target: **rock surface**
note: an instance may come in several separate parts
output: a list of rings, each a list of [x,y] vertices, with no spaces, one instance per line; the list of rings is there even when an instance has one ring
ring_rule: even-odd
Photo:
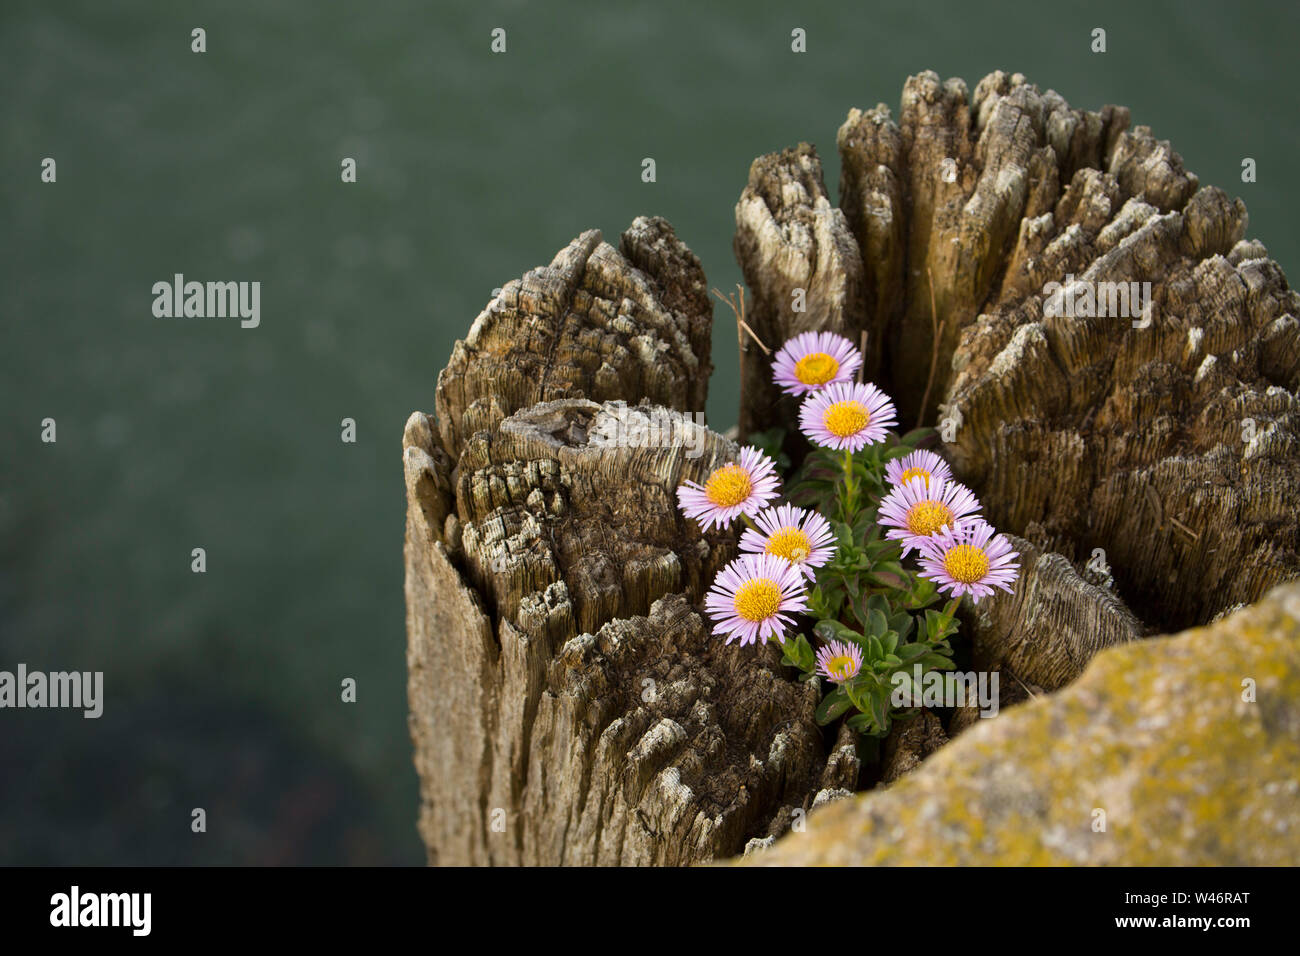
[[[1207,627],[1104,650],[1074,685],[974,726],[892,787],[835,803],[810,815],[805,832],[792,833],[745,861],[765,865],[1296,865],[1300,856],[1300,583],[1278,587],[1263,601]],[[1245,681],[1254,681],[1254,701],[1249,696]]]

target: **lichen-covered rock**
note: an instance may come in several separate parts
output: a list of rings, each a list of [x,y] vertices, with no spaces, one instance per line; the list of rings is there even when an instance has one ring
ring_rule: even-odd
[[[811,815],[805,832],[791,834],[748,860],[758,864],[1015,865],[1293,865],[1300,861],[1300,583],[1275,588],[1263,601],[1207,627],[1110,648],[1100,653],[1074,685],[973,727],[891,788],[834,804]]]

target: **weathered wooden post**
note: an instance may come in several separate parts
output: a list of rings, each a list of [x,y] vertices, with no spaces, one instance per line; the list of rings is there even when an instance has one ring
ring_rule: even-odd
[[[1209,665],[1194,640],[1231,647],[1232,617],[1196,639],[1138,640],[1203,623],[1300,575],[1299,458],[1300,300],[1260,244],[1245,238],[1246,207],[1184,170],[1178,155],[1118,107],[1081,111],[1019,77],[995,72],[975,88],[928,73],[907,80],[897,122],[885,107],[851,111],[837,138],[843,170],[840,208],[830,205],[816,151],[806,145],[756,159],[737,207],[736,251],[751,293],[748,323],[770,345],[809,328],[867,337],[868,376],[897,399],[904,423],[944,424],[944,453],[999,527],[1019,536],[1024,568],[1014,597],[984,603],[967,621],[977,663],[1002,675],[1003,704],[1038,698],[972,730],[973,714],[959,711],[945,727],[932,715],[887,740],[881,767],[861,767],[848,733],[827,741],[813,719],[817,691],[784,676],[776,649],[726,647],[710,636],[698,606],[715,570],[735,553],[732,535],[700,533],[675,510],[674,488],[734,455],[734,444],[700,424],[710,369],[711,308],[701,265],[662,219],[636,219],[615,248],[590,231],[545,266],[509,283],[479,316],[439,377],[435,415],[412,414],[403,437],[407,487],[406,580],[411,728],[421,785],[420,829],[432,862],[449,864],[686,863],[728,857],[785,833],[818,803],[903,776],[898,786],[827,810],[858,828],[832,850],[797,833],[754,859],[925,862],[925,843],[886,854],[882,808],[902,813],[901,788],[942,811],[948,790],[995,803],[999,765],[1018,775],[1013,805],[1029,815],[1026,859],[1069,861],[1179,860],[1135,851],[1124,808],[1142,784],[1116,765],[1090,778],[1087,748],[1016,736],[1053,722],[1102,747],[1086,726],[1119,727],[1122,717],[1159,718],[1130,695],[1151,692],[1160,669],[1197,704],[1162,694],[1163,717],[1244,742],[1230,771],[1281,782],[1272,797],[1295,819],[1300,761],[1278,741],[1300,724],[1300,596],[1285,590],[1243,619],[1242,658]],[[791,410],[769,385],[764,355],[742,351],[741,433],[791,422]],[[1055,804],[1083,810],[1097,791],[1117,809],[1116,840],[1090,843],[1077,833],[1034,843],[1033,806],[1044,828],[1065,826]],[[1136,765],[1176,772],[1162,757],[1174,740],[1145,731],[1126,741]],[[1300,845],[1300,831],[1222,853],[1220,861],[1251,862]],[[1225,780],[1203,781],[1234,822],[1258,795]],[[1005,834],[963,847],[955,862],[990,862],[1019,853]],[[1134,667],[1128,690],[1090,674],[1066,690],[1100,650],[1099,673]],[[1238,699],[1243,677],[1262,695],[1253,712]],[[1075,780],[1077,808],[1046,783]],[[1268,641],[1246,632],[1266,619],[1275,632]]]

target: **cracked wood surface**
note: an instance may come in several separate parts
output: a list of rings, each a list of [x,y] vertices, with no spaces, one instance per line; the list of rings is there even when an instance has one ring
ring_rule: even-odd
[[[728,647],[712,636],[696,608],[717,569],[735,554],[734,538],[724,533],[703,535],[677,512],[675,489],[736,456],[736,446],[686,413],[704,405],[711,316],[698,263],[661,220],[637,219],[616,251],[589,231],[560,253],[549,269],[535,270],[508,286],[476,323],[439,380],[437,418],[413,413],[404,436],[408,501],[406,556],[410,722],[421,786],[420,829],[432,862],[442,864],[682,864],[738,854],[748,841],[779,834],[824,791],[847,792],[857,786],[857,757],[827,750],[814,718],[816,690],[782,676],[779,649]]]
[[[1245,205],[1213,187],[1202,187],[1174,150],[1119,107],[1080,111],[1018,76],[998,72],[985,77],[970,94],[964,82],[925,72],[906,81],[898,121],[885,106],[851,111],[838,136],[843,216],[859,252],[844,272],[865,289],[859,308],[811,264],[845,257],[842,234],[778,226],[814,220],[829,223],[820,163],[807,145],[756,159],[736,210],[738,254],[757,303],[776,303],[760,317],[773,345],[804,328],[810,314],[837,316],[851,339],[864,330],[881,346],[876,383],[896,398],[904,423],[951,423],[951,439],[940,449],[985,504],[988,517],[1000,529],[1024,536],[1033,528],[1039,544],[1081,568],[1101,548],[1114,590],[1149,630],[1170,630],[1208,621],[1225,608],[1258,600],[1270,587],[1300,574],[1300,528],[1289,507],[1300,482],[1296,437],[1300,375],[1300,301],[1260,243],[1245,238]],[[1150,282],[1150,305],[1125,316],[1070,315],[1050,284],[1100,291],[1108,308],[1123,305],[1118,288]],[[793,314],[785,297],[794,271],[827,301]],[[777,423],[785,411],[764,402],[751,419],[759,427]],[[923,410],[926,372],[937,350],[936,380]]]
[[[927,72],[907,79],[897,121],[886,106],[850,111],[836,138],[842,167],[839,207],[830,201],[815,148],[804,144],[755,159],[736,208],[735,250],[750,291],[749,325],[773,348],[798,331],[826,328],[867,343],[865,375],[896,398],[903,423],[955,424],[941,450],[1023,555],[1017,594],[984,602],[965,616],[977,667],[1001,672],[1002,708],[1068,687],[1100,650],[1212,618],[1297,575],[1298,527],[1288,507],[1300,482],[1295,433],[1300,367],[1299,303],[1278,266],[1246,233],[1245,205],[1196,180],[1173,150],[1119,107],[1080,111],[1017,76],[997,72],[974,88]],[[714,571],[734,554],[734,535],[701,533],[677,514],[672,490],[735,454],[735,446],[698,423],[708,389],[711,308],[701,264],[660,219],[638,218],[615,247],[586,231],[545,266],[505,285],[472,326],[438,379],[434,416],[413,413],[403,438],[408,498],[406,557],[411,727],[421,785],[420,829],[433,863],[688,863],[760,849],[809,809],[875,780],[898,780],[978,720],[972,708],[901,727],[882,747],[883,764],[864,772],[849,741],[828,742],[811,718],[816,692],[783,676],[776,649],[728,648],[709,636],[698,605]],[[792,422],[795,405],[771,388],[766,357],[746,338],[741,351],[740,433]],[[1151,301],[1138,317],[1050,314],[1071,284],[1150,283]],[[640,430],[659,436],[641,446],[617,439]],[[808,311],[791,311],[794,290],[804,289]]]

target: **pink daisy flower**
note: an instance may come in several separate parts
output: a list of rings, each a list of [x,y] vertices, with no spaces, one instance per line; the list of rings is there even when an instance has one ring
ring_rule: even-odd
[[[765,644],[770,637],[784,644],[787,625],[793,625],[792,613],[807,611],[803,577],[798,568],[780,557],[769,554],[745,554],[735,559],[720,571],[705,599],[706,610],[714,621],[713,634],[726,634],[726,644],[738,640],[742,646],[760,641]]]
[[[805,435],[815,444],[834,449],[855,452],[863,447],[883,440],[889,428],[897,423],[895,407],[884,393],[870,383],[841,384],[829,386],[806,397],[800,409],[800,426]]]
[[[920,575],[936,583],[941,590],[955,597],[970,593],[974,604],[982,597],[992,595],[995,587],[1013,594],[1010,585],[1018,578],[1018,553],[1012,550],[1008,540],[983,519],[975,519],[955,528],[946,528],[920,544]]]
[[[747,446],[741,449],[738,462],[726,464],[712,472],[703,485],[689,479],[677,489],[680,510],[688,517],[698,521],[702,529],[707,531],[711,526],[726,527],[741,513],[752,516],[778,495],[779,482],[773,461],[757,449]]]
[[[881,501],[877,515],[878,524],[887,528],[886,537],[892,540],[901,540],[904,546],[902,554],[905,558],[913,549],[919,549],[921,543],[945,527],[953,528],[980,511],[981,505],[973,493],[963,485],[950,480],[936,478],[928,482],[923,477],[914,477],[895,487]]]
[[[837,383],[851,383],[863,363],[862,355],[847,338],[831,332],[804,332],[787,341],[774,357],[772,367],[774,382],[787,393],[796,396],[816,391]]]
[[[786,504],[761,511],[754,520],[759,530],[747,529],[740,539],[739,546],[742,552],[772,554],[784,559],[801,570],[807,578],[814,579],[813,568],[822,567],[834,554],[834,534],[828,521],[819,513]]]
[[[886,465],[886,479],[893,485],[901,485],[915,477],[925,478],[927,487],[930,479],[951,480],[952,476],[949,466],[939,455],[927,450],[916,450],[902,457],[890,460]]]
[[[834,683],[843,684],[857,675],[860,671],[863,658],[862,650],[854,643],[832,639],[818,650],[816,657],[817,671]]]

